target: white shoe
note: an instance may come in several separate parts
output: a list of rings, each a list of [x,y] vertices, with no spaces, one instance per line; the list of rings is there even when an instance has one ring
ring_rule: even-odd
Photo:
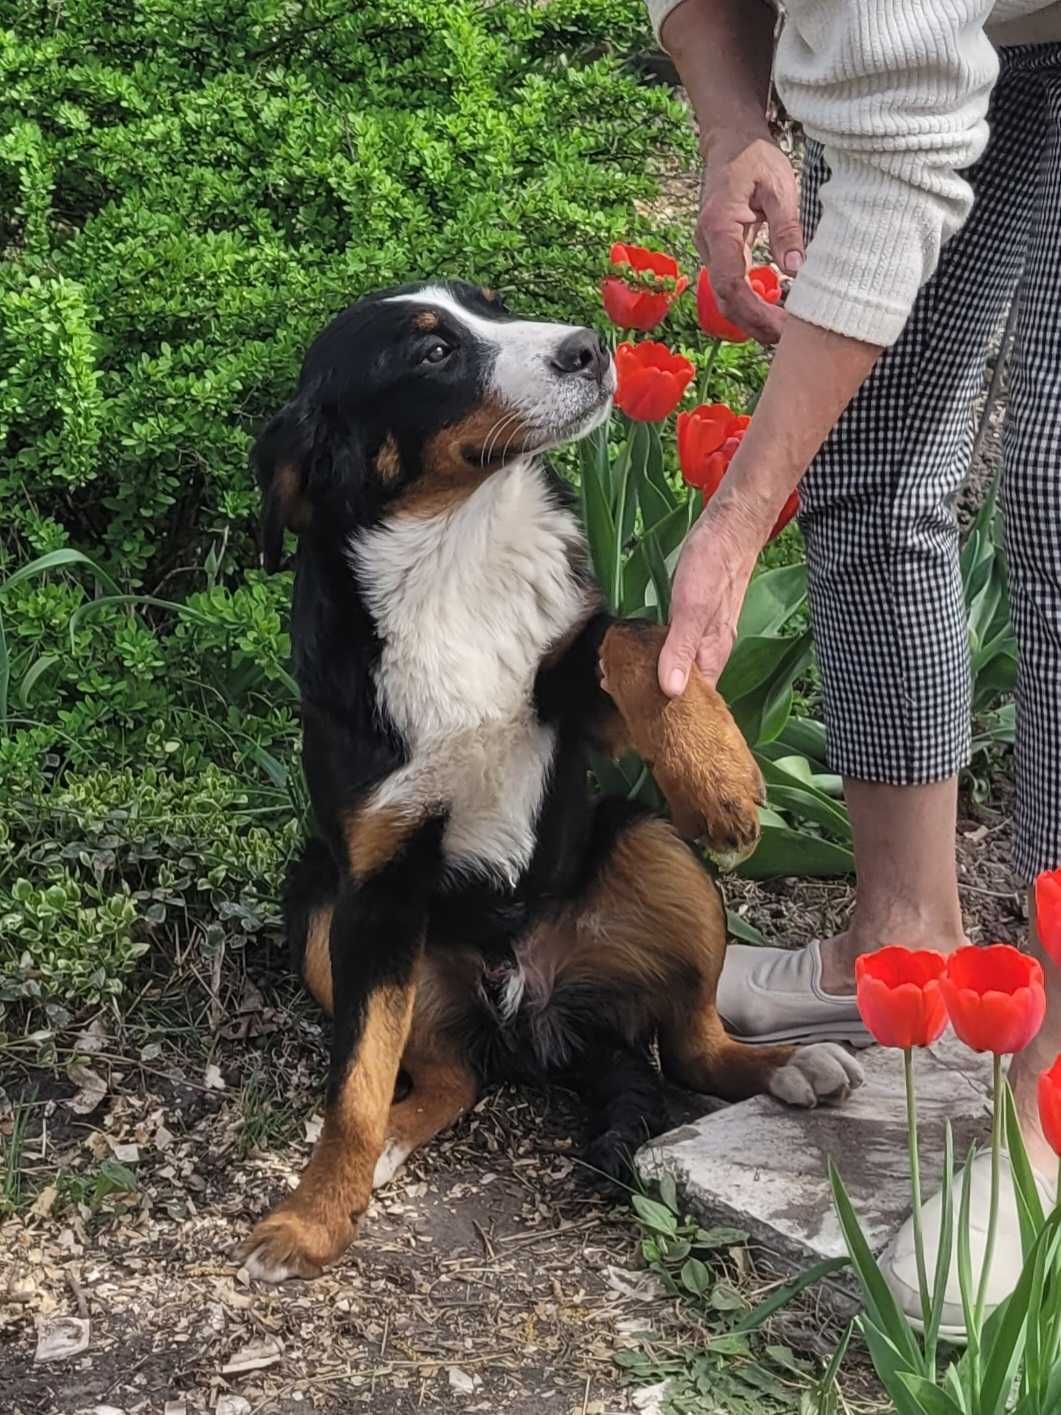
[[[997,1230],[985,1298],[984,1319],[1016,1288],[1023,1266],[1019,1221],[1009,1158],[1004,1152],[1001,1157]],[[881,1270],[901,1309],[919,1330],[923,1324],[916,1260],[913,1223],[911,1218],[902,1227],[881,1259]],[[984,1263],[990,1206],[991,1152],[981,1152],[973,1159],[969,1213],[970,1268],[975,1295]],[[966,1330],[958,1276],[957,1235],[962,1189],[961,1172],[955,1175],[952,1192],[955,1232],[952,1258],[941,1315],[940,1336],[955,1342],[965,1342]],[[940,1238],[942,1211],[942,1192],[936,1193],[922,1208],[922,1225],[928,1281],[932,1284]],[[1054,1207],[1055,1190],[1039,1173],[1034,1174],[1047,1213]]]
[[[822,963],[820,942],[814,941],[804,947],[791,950],[751,945],[729,944],[717,992],[717,1007],[729,1033],[737,1040],[752,1043],[837,1041],[863,1048],[873,1044],[873,1039],[861,1020],[854,995],[842,996],[825,993],[821,987]]]

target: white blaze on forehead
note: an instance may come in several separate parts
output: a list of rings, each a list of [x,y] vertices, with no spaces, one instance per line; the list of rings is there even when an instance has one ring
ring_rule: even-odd
[[[599,400],[599,392],[589,380],[565,376],[552,362],[563,341],[583,327],[569,324],[501,318],[491,319],[470,311],[448,288],[429,285],[414,293],[389,297],[393,301],[423,305],[444,312],[491,350],[493,356],[485,390],[507,405],[518,409],[532,422],[546,428],[577,421],[590,413]],[[613,373],[606,392],[614,390]]]

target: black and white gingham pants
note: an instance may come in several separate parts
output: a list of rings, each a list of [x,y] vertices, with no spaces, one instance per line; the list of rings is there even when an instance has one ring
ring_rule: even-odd
[[[811,467],[801,486],[801,524],[807,541],[811,608],[821,668],[831,768],[850,778],[895,784],[929,783],[952,776],[969,758],[971,720],[970,667],[954,497],[969,467],[974,431],[973,405],[982,387],[987,347],[1016,295],[1019,309],[1003,444],[1002,488],[1012,615],[1018,643],[1016,867],[1025,879],[1061,864],[1061,43],[1004,49],[1001,74],[992,98],[990,145],[970,176],[977,198],[966,227],[945,246],[937,273],[922,290],[904,335],[882,358]],[[803,179],[804,223],[809,237],[819,213],[818,191],[828,175],[820,149],[811,144]]]

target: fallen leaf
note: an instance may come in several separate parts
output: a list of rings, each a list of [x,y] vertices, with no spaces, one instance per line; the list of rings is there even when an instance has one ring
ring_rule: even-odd
[[[40,1362],[66,1359],[87,1349],[90,1338],[90,1321],[85,1318],[63,1316],[49,1318],[38,1323],[37,1344],[34,1360]]]
[[[634,1392],[632,1398],[634,1408],[643,1415],[662,1415],[663,1403],[666,1399],[670,1388],[670,1380],[655,1385],[644,1387]]]
[[[50,1213],[58,1195],[57,1185],[49,1184],[39,1193],[30,1208],[30,1214],[37,1217],[47,1217]]]
[[[449,1383],[452,1389],[460,1394],[471,1395],[482,1384],[481,1377],[470,1375],[458,1367],[450,1367],[447,1372]]]
[[[251,1343],[232,1356],[222,1368],[223,1375],[235,1374],[267,1368],[280,1360],[283,1353],[283,1345],[278,1339],[267,1338],[261,1342]]]
[[[622,1296],[644,1302],[657,1300],[666,1294],[662,1285],[654,1275],[646,1271],[636,1272],[628,1271],[612,1265],[606,1265],[603,1269],[603,1274],[608,1287]]]
[[[164,1408],[163,1415],[187,1415],[187,1406],[184,1400],[166,1401]]]
[[[323,1118],[320,1114],[309,1117],[304,1124],[304,1133],[306,1141],[312,1144],[316,1142],[320,1137],[323,1126]]]
[[[206,1089],[211,1090],[225,1090],[225,1083],[218,1066],[214,1063],[211,1063],[206,1066],[204,1073],[204,1079],[203,1083]]]
[[[77,1114],[87,1114],[96,1109],[107,1093],[107,1085],[97,1073],[80,1061],[73,1061],[66,1071],[69,1078],[79,1088],[75,1095],[66,1100],[65,1104]]]
[[[137,1163],[139,1159],[139,1146],[134,1143],[118,1143],[111,1141],[111,1151],[115,1158],[124,1163]]]

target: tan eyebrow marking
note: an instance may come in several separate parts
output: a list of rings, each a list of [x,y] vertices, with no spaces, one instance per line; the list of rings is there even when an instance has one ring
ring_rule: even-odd
[[[479,291],[485,301],[492,304],[498,302],[498,295],[496,290],[490,287],[482,286]]]
[[[416,327],[420,330],[427,332],[437,329],[440,323],[440,316],[434,311],[425,310],[417,315],[414,322]]]

